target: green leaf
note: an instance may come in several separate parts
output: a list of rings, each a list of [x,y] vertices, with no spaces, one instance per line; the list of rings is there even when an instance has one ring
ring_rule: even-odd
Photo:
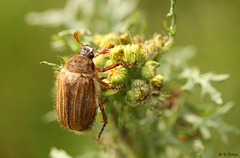
[[[110,96],[115,94],[120,90],[108,90],[110,91],[103,92],[102,95],[106,96]]]
[[[59,60],[61,64],[61,66],[64,66],[65,65],[65,61],[63,57],[61,56],[57,56],[57,57]]]
[[[60,71],[62,67],[61,66],[54,63],[51,63],[46,61],[43,61],[39,63],[41,64],[45,64],[53,68],[54,69],[58,70],[59,71]]]
[[[172,34],[172,30],[168,27],[167,22],[165,19],[163,23],[165,29]]]

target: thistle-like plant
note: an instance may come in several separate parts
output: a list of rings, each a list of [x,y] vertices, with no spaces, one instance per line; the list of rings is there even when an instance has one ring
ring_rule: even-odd
[[[124,25],[130,12],[126,12],[123,16],[113,23],[111,18],[107,20],[112,28],[122,30],[119,32],[112,32],[104,34],[94,34],[98,30],[88,23],[84,19],[79,21],[72,17],[70,20],[75,28],[76,23],[84,24],[83,28],[77,29],[73,28],[62,31],[53,37],[53,46],[58,50],[70,50],[75,53],[81,48],[73,38],[72,33],[76,32],[80,35],[79,40],[85,44],[91,44],[96,48],[103,49],[107,47],[111,50],[109,54],[105,54],[99,55],[93,59],[96,66],[101,67],[105,67],[115,63],[133,63],[137,62],[137,66],[125,67],[120,66],[104,73],[99,73],[99,78],[105,82],[116,87],[126,83],[126,88],[118,91],[110,90],[105,87],[101,87],[104,104],[110,122],[104,132],[100,144],[105,150],[98,152],[92,151],[90,156],[97,157],[144,157],[163,157],[172,158],[183,157],[190,158],[194,157],[201,158],[206,154],[205,148],[207,141],[212,138],[211,129],[215,129],[220,135],[223,141],[227,141],[226,133],[230,132],[239,133],[239,130],[225,123],[223,118],[233,107],[232,102],[224,103],[219,92],[212,86],[211,82],[219,82],[225,80],[229,77],[227,74],[219,75],[212,73],[201,74],[199,69],[187,66],[186,61],[193,57],[195,52],[194,48],[189,46],[168,51],[174,42],[176,26],[175,0],[171,0],[170,12],[167,14],[168,20],[163,22],[167,32],[166,34],[155,33],[150,39],[145,39],[144,31],[139,32],[139,34],[133,34],[128,29],[131,25]],[[58,57],[60,61],[61,65],[45,62],[41,62],[53,67],[56,71],[61,69],[68,57]],[[56,158],[58,153],[63,157],[71,157],[62,151],[54,149],[51,152],[51,157]],[[201,87],[200,99],[196,99],[192,94],[197,86]],[[122,5],[131,2],[123,1],[115,1]],[[98,1],[93,1],[91,6],[97,7]],[[42,18],[50,23],[55,22],[48,18]],[[64,21],[55,24],[69,24]],[[79,10],[84,12],[84,9],[76,6]],[[108,5],[114,5],[109,2],[106,6],[112,8]],[[89,156],[87,153],[80,158]],[[92,29],[94,33],[89,31],[88,27]],[[75,2],[69,0],[69,4]],[[59,12],[63,12],[67,7],[66,8]]]

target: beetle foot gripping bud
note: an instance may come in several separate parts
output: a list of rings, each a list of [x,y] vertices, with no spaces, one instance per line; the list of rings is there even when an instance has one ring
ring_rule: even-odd
[[[156,76],[150,80],[150,85],[153,90],[159,91],[163,90],[164,86],[163,83],[164,77],[160,75],[158,75]]]
[[[108,80],[109,80],[113,83],[119,83],[123,82],[126,77],[126,70],[123,66],[119,66],[115,68],[108,71],[107,74],[108,74],[107,76]]]

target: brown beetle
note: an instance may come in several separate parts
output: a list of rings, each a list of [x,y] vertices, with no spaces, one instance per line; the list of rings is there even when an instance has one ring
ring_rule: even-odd
[[[82,47],[78,55],[71,57],[66,63],[58,75],[57,83],[58,91],[57,89],[56,109],[59,121],[63,127],[76,131],[85,131],[91,129],[95,119],[97,111],[97,106],[99,105],[103,117],[104,123],[101,130],[98,135],[97,140],[99,140],[102,133],[107,123],[107,117],[104,111],[104,107],[101,100],[100,95],[100,84],[106,86],[111,89],[117,90],[121,89],[125,87],[125,85],[121,87],[115,88],[100,80],[97,74],[99,72],[104,72],[113,68],[120,65],[134,65],[137,63],[131,64],[114,64],[109,66],[105,68],[96,68],[92,60],[97,49],[93,49],[90,45],[84,45],[79,42],[77,33],[75,31],[74,35],[75,39],[82,45]],[[105,54],[110,52],[110,49],[106,48],[101,52],[97,52],[100,54]]]

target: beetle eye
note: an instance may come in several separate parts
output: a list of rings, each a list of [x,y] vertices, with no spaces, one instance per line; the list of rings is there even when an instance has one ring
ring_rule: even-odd
[[[89,58],[91,58],[91,60],[94,56],[95,55],[91,52],[90,54],[89,52]]]

